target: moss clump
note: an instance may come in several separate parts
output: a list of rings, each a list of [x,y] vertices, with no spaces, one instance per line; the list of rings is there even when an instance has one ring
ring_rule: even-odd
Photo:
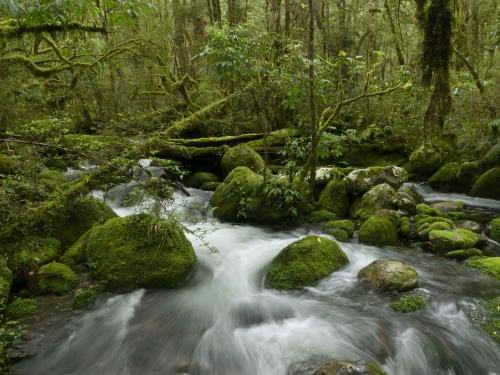
[[[17,276],[21,274],[26,274],[37,269],[37,267],[44,264],[52,261],[56,259],[62,244],[56,239],[51,238],[25,237],[23,240],[8,247],[11,254],[9,265]]]
[[[429,238],[429,234],[431,231],[438,230],[450,230],[453,228],[452,227],[449,223],[445,222],[438,221],[431,224],[427,223],[422,224],[417,230],[418,232],[419,237],[423,240],[428,240]]]
[[[53,170],[48,170],[46,171],[40,172],[38,175],[39,180],[42,182],[46,182],[52,184],[65,184],[67,181],[59,171]]]
[[[419,215],[419,216],[415,218],[417,219],[416,224],[415,222],[417,228],[421,228],[424,224],[430,224],[438,222],[442,222],[447,223],[451,228],[453,225],[453,221],[447,218],[442,217],[438,216],[433,216]]]
[[[496,167],[498,168],[491,169],[480,176],[478,180],[474,184],[471,190],[471,195],[486,198],[490,198],[500,200],[500,167]]]
[[[492,220],[490,227],[490,236],[493,240],[498,241],[500,242],[500,218],[495,218],[497,219]]]
[[[195,261],[195,255],[191,244],[186,238],[180,226],[172,220],[157,219],[150,215],[140,214],[108,220],[105,224],[93,228],[64,258],[69,260],[81,259],[84,253],[90,267],[93,280],[102,281],[110,288],[133,288],[140,287],[163,288],[175,287],[182,284],[187,280]]]
[[[391,303],[391,308],[399,312],[406,313],[413,312],[425,308],[425,300],[421,296],[411,295],[407,296],[401,297],[398,301]]]
[[[340,178],[341,177],[336,176],[327,184],[321,193],[319,199],[319,203],[321,207],[334,213],[341,217],[346,216],[349,210],[349,203],[348,194],[346,188],[345,180]]]
[[[186,181],[186,186],[193,188],[200,188],[204,183],[211,182],[216,182],[218,181],[218,177],[214,173],[206,172],[196,172],[188,177]]]
[[[486,307],[486,323],[482,326],[485,331],[495,340],[500,344],[500,296],[487,302]]]
[[[257,173],[261,173],[264,168],[264,161],[260,155],[250,147],[244,144],[242,144],[235,147],[229,149],[223,156],[221,162],[221,168],[224,175],[228,174],[235,168],[240,166],[244,166]]]
[[[10,291],[12,284],[12,274],[11,270],[7,266],[5,260],[0,258],[0,308],[6,305],[9,297]]]
[[[389,375],[387,372],[382,369],[377,365],[373,363],[371,363],[367,366],[369,366],[371,371],[373,371],[373,375]],[[368,374],[366,375],[370,375],[372,374]]]
[[[77,276],[69,267],[64,264],[58,263],[49,263],[41,268],[39,272],[39,278],[38,285],[42,293],[47,294],[63,294],[71,290],[78,285],[79,281]]]
[[[382,217],[374,216],[365,221],[362,225],[359,232],[359,237],[361,242],[367,244],[371,245],[388,246],[392,246],[396,245],[397,241],[397,227],[393,225],[390,221]]]
[[[95,301],[97,297],[97,293],[96,292],[93,288],[89,288],[89,289],[80,290],[75,294],[73,302],[73,306],[78,309],[82,309],[92,305]]]
[[[456,190],[460,192],[469,193],[475,181],[481,176],[482,170],[478,161],[472,162],[466,162],[461,165],[458,172],[457,177],[457,181]]]
[[[477,243],[478,239],[477,235],[473,232],[469,230],[465,229],[457,229],[452,231],[448,230],[434,230],[429,233],[429,240],[432,244],[436,252],[441,253],[446,253],[454,250],[469,249],[474,247]]]
[[[497,143],[497,144],[491,147],[481,160],[484,165],[489,168],[500,166],[500,143]]]
[[[453,251],[446,253],[446,257],[459,260],[461,259],[465,259],[477,256],[482,256],[483,254],[481,250],[473,248],[469,249],[466,249]]]
[[[372,188],[367,192],[363,196],[359,210],[354,213],[354,217],[359,217],[365,220],[374,215],[381,209],[387,209],[389,210],[393,208],[397,195],[394,189],[388,184],[384,183],[376,186]]]
[[[496,279],[500,280],[500,257],[483,257],[479,258],[473,258],[467,261],[466,265],[473,268],[477,268],[482,270],[490,274],[496,278]]]
[[[446,215],[441,211],[439,209],[433,208],[423,203],[419,203],[416,207],[418,215],[427,216],[432,216],[445,217]]]
[[[205,182],[201,185],[200,189],[202,190],[209,191],[215,191],[217,188],[221,183],[222,182]]]
[[[410,237],[411,231],[411,225],[410,221],[408,217],[401,217],[399,222],[400,232],[403,237]]]
[[[334,229],[338,229],[343,231],[349,236],[347,237],[352,237],[354,233],[355,227],[353,222],[349,220],[337,220],[327,223],[323,228],[323,232],[329,234],[330,234],[329,231]]]
[[[360,270],[357,276],[361,279],[368,282],[378,289],[389,291],[407,291],[416,288],[418,285],[418,276],[416,270],[412,267],[399,262],[384,260],[377,260]]]
[[[66,248],[72,245],[86,232],[95,225],[101,224],[117,216],[109,206],[102,200],[91,197],[87,197],[75,202],[71,208],[69,214],[67,221],[62,221],[54,234],[55,237],[59,240],[64,248]]]
[[[430,176],[438,170],[441,165],[441,155],[435,149],[430,146],[426,145],[422,145],[413,152],[410,156],[409,162],[412,172],[417,174],[422,177],[426,177]]]
[[[265,281],[266,287],[283,290],[287,290],[296,289],[313,283],[327,276],[349,262],[348,258],[339,246],[333,241],[326,238],[315,236],[310,236],[293,243],[282,250],[273,260],[270,268],[266,275]]]
[[[330,221],[336,219],[336,215],[333,213],[327,210],[322,209],[324,210],[319,210],[311,212],[307,219],[308,222],[313,223],[323,222]]]
[[[0,178],[1,178],[10,174],[13,174],[17,172],[17,164],[11,157],[1,154],[0,155]]]
[[[7,307],[7,316],[11,319],[16,319],[21,318],[32,315],[38,310],[39,304],[38,300],[32,299],[17,298]]]
[[[64,254],[60,259],[60,261],[75,270],[79,270],[78,266],[86,261],[86,255],[85,250],[88,243],[95,228],[95,227],[89,230],[80,237]]]
[[[434,174],[430,177],[428,181],[431,186],[436,189],[441,190],[452,191],[456,189],[457,185],[457,178],[458,172],[460,168],[460,164],[456,162],[448,163],[444,165]]]

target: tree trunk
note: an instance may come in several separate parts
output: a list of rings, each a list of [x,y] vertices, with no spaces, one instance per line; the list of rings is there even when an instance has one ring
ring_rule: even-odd
[[[309,0],[309,104],[310,108],[311,130],[312,135],[311,138],[311,155],[312,155],[310,167],[310,177],[309,181],[311,192],[313,191],[316,174],[317,155],[318,139],[317,127],[315,95],[314,61],[315,57],[314,44],[314,17],[313,0]]]
[[[178,64],[178,72],[180,77],[189,72],[188,54],[185,41],[185,27],[184,8],[181,4],[179,0],[172,0],[172,6],[174,22],[174,43],[176,47],[176,53]]]
[[[291,11],[290,6],[291,8],[290,1],[292,0],[285,0],[285,36],[288,38],[290,38],[291,34]]]
[[[397,53],[398,61],[399,65],[404,65],[405,63],[396,29],[392,15],[390,4],[389,0],[384,0],[384,5],[388,19],[391,32],[393,39],[394,45]]]

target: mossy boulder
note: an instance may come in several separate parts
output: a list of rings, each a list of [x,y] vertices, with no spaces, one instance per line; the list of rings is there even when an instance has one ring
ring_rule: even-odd
[[[209,191],[215,191],[217,188],[221,183],[222,182],[205,182],[201,185],[200,189],[202,190]]]
[[[50,263],[40,268],[38,278],[38,285],[42,294],[63,294],[73,289],[78,285],[79,281],[77,276],[67,265],[59,263]]]
[[[338,360],[326,364],[320,367],[315,371],[313,375],[389,375],[377,365],[373,363],[367,364],[361,364],[357,362],[353,362],[343,361]]]
[[[103,200],[91,197],[86,197],[75,202],[70,209],[68,220],[61,220],[59,226],[54,233],[54,237],[60,241],[63,248],[66,248],[72,245],[86,232],[92,227],[103,223],[110,219],[117,217],[117,216],[113,211]]]
[[[16,278],[21,278],[25,275],[36,270],[39,266],[55,260],[58,256],[60,251],[61,245],[60,241],[54,238],[43,238],[26,236],[19,242],[7,245],[7,250],[10,254],[9,262],[9,266],[13,272]]]
[[[221,168],[224,175],[228,175],[231,171],[237,167],[244,166],[257,173],[261,173],[264,168],[264,161],[260,155],[256,151],[250,147],[244,144],[240,144],[240,145],[230,148],[223,156],[221,160]]]
[[[440,153],[436,149],[429,145],[424,144],[414,150],[410,156],[409,163],[412,172],[422,177],[426,177],[430,176],[437,171],[440,167],[442,163],[442,159]]]
[[[328,231],[334,229],[339,229],[347,233],[348,237],[352,237],[354,233],[355,228],[354,223],[350,220],[335,220],[326,224],[323,228],[323,232],[329,234]]]
[[[460,164],[456,162],[448,163],[444,165],[434,174],[430,177],[428,181],[430,186],[437,190],[448,191],[455,191],[457,188],[457,178],[458,172],[460,168]]]
[[[438,222],[442,222],[446,223],[451,227],[453,227],[453,222],[451,219],[439,216],[434,216],[420,215],[417,220],[415,224],[416,224],[416,228],[420,228],[425,224],[430,224]]]
[[[410,214],[413,215],[417,212],[416,207],[417,203],[414,198],[410,195],[404,192],[399,191],[401,192],[397,192],[396,197],[396,206],[398,210],[402,210],[405,211]]]
[[[347,257],[338,244],[331,240],[326,238],[315,236],[309,236],[293,243],[282,250],[273,260],[265,278],[265,283],[266,287],[282,290],[290,290],[309,285],[322,279],[349,262]]]
[[[500,218],[493,219],[490,225],[490,237],[494,240],[500,242]]]
[[[497,143],[497,144],[491,147],[481,160],[481,161],[487,168],[491,168],[500,166],[500,143]]]
[[[419,203],[416,207],[418,215],[425,216],[432,216],[445,217],[446,215],[438,209],[430,207],[430,206],[424,203]]]
[[[333,213],[327,210],[322,209],[324,210],[318,210],[311,212],[307,218],[306,218],[308,222],[312,223],[316,223],[330,221],[336,219],[336,215]]]
[[[475,181],[479,178],[482,173],[482,169],[480,165],[479,161],[473,161],[471,162],[465,162],[461,164],[459,170],[457,174],[457,184],[455,190],[459,192],[469,193]]]
[[[319,203],[321,207],[334,213],[341,217],[346,216],[349,210],[349,202],[348,193],[346,189],[346,184],[345,179],[340,178],[339,176],[335,176],[332,180],[329,181],[321,193],[319,199]]]
[[[457,229],[455,230],[434,230],[429,233],[429,240],[432,244],[435,251],[439,253],[447,253],[451,251],[456,250],[466,249],[473,248],[477,244],[478,240],[477,234],[469,230],[465,229]]]
[[[467,249],[457,250],[446,253],[446,257],[459,260],[471,258],[471,257],[482,256],[483,252],[479,249],[471,248],[472,249]]]
[[[109,289],[142,287],[149,288],[169,288],[179,286],[186,282],[195,262],[195,254],[191,244],[186,238],[180,226],[172,220],[158,219],[146,214],[139,214],[121,218],[110,219],[104,224],[93,228],[80,239],[64,256],[64,260],[68,262],[83,259],[83,253],[90,267],[92,280],[103,282]]]
[[[187,178],[186,182],[186,186],[193,188],[199,188],[205,183],[216,182],[218,181],[218,177],[214,173],[206,172],[197,172],[193,174],[192,174]]]
[[[387,219],[383,217],[377,216],[373,216],[364,222],[361,227],[359,231],[359,238],[362,243],[371,245],[382,246],[392,246],[396,245],[397,241],[397,227]]]
[[[7,308],[7,315],[9,319],[16,319],[23,318],[35,314],[39,307],[39,303],[37,300],[33,299],[16,298]]]
[[[482,257],[480,258],[472,258],[466,262],[466,265],[470,267],[480,269],[488,273],[493,276],[498,280],[500,280],[500,257]]]
[[[373,167],[355,170],[349,173],[346,178],[346,187],[349,192],[355,194],[361,194],[380,184],[389,184],[392,188],[397,190],[408,178],[406,171],[402,168],[394,166],[388,166],[386,167]]]
[[[422,225],[417,229],[418,235],[422,240],[428,240],[429,238],[429,234],[431,231],[438,230],[450,230],[453,228],[452,227],[449,223],[445,222],[439,221],[431,224],[427,223],[426,223]]]
[[[486,198],[490,198],[500,200],[500,166],[489,170],[480,176],[477,180],[472,187],[471,191],[471,195]]]
[[[218,218],[224,220],[235,220],[247,216],[253,216],[257,208],[257,193],[260,189],[263,181],[263,177],[254,172],[250,169],[246,167],[237,167],[231,171],[222,184],[217,187],[212,198],[212,203],[215,208],[214,214]]]
[[[86,308],[92,305],[95,301],[97,297],[97,294],[94,288],[89,288],[87,289],[80,290],[76,292],[73,301],[73,306],[78,309],[81,309]]]
[[[0,308],[6,305],[8,300],[13,279],[11,270],[7,266],[5,259],[0,259]]]
[[[399,224],[400,232],[403,237],[408,238],[411,236],[411,223],[409,218],[407,217],[401,217],[400,220]]]
[[[375,186],[363,195],[360,207],[354,214],[354,217],[359,217],[364,220],[365,220],[374,215],[381,209],[386,209],[391,210],[394,206],[396,199],[396,191],[389,185],[385,183]]]
[[[415,295],[411,295],[402,297],[397,301],[391,303],[391,308],[399,312],[403,313],[407,313],[416,311],[425,308],[425,301],[422,296]]]
[[[401,292],[410,290],[418,287],[418,276],[416,270],[412,267],[399,262],[384,260],[376,260],[359,271],[358,276],[360,279],[368,282],[377,288],[386,291],[397,291]]]

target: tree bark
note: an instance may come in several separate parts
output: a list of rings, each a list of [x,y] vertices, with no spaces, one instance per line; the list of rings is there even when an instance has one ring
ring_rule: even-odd
[[[315,55],[314,46],[314,17],[313,0],[309,0],[309,103],[310,109],[311,131],[311,152],[310,177],[309,181],[311,192],[313,191],[314,184],[316,177],[317,151],[318,144],[317,121],[316,114],[315,91],[314,62]]]

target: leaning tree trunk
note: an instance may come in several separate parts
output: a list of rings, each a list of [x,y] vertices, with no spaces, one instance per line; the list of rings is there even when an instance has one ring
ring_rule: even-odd
[[[311,193],[313,191],[315,179],[316,179],[317,151],[318,143],[317,120],[316,116],[315,89],[314,66],[315,51],[314,50],[314,17],[313,0],[309,0],[309,73],[309,103],[310,109],[311,131],[312,134],[311,139],[311,145],[312,143],[311,152],[310,177],[309,181]]]

